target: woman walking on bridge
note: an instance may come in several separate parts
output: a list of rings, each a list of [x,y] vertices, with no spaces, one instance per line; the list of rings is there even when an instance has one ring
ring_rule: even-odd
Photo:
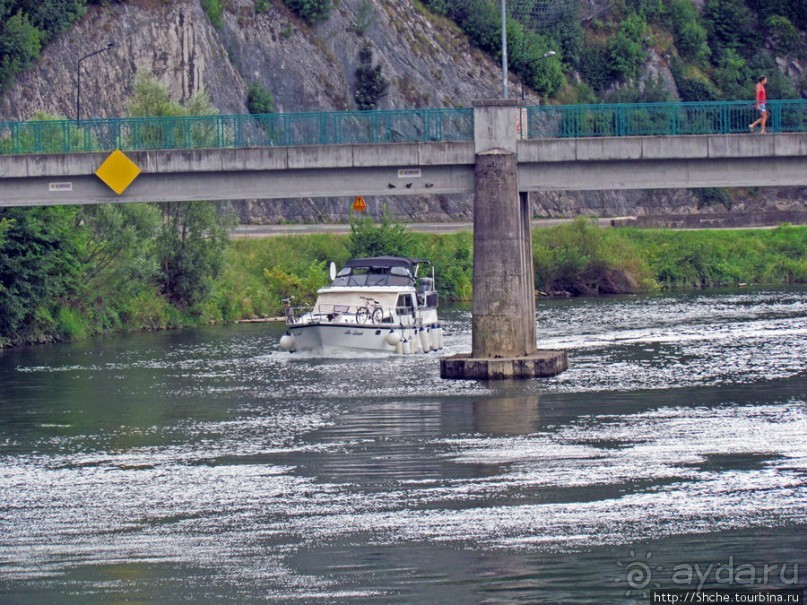
[[[766,131],[766,125],[768,116],[768,112],[766,110],[766,93],[765,86],[767,83],[767,77],[763,75],[758,80],[755,89],[755,103],[756,109],[760,112],[760,116],[756,121],[749,125],[749,129],[752,133],[757,126],[760,126],[760,132],[765,135]]]

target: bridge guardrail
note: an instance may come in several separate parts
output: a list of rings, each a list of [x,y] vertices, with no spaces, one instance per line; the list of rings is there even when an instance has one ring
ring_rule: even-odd
[[[527,112],[527,139],[548,138],[612,137],[617,136],[660,136],[749,133],[748,126],[760,116],[752,101],[721,101],[716,102],[692,102],[658,103],[543,106],[528,107]],[[807,132],[807,99],[768,101],[767,108],[770,113],[767,128],[772,132]]]
[[[67,153],[124,150],[267,147],[305,145],[418,142],[473,141],[473,110],[465,108],[453,109],[434,109],[296,113],[127,118],[31,121],[23,122],[0,122],[0,155],[20,154]]]
[[[451,109],[383,110],[343,112],[328,112],[94,119],[14,122],[0,122],[0,155],[91,152],[95,151],[215,148],[276,147],[306,145],[474,141],[473,108]],[[620,136],[653,136],[744,133],[759,115],[752,102],[745,101],[536,106],[526,108],[526,138],[570,138]],[[767,105],[770,115],[767,128],[772,132],[807,132],[807,100],[770,100]]]

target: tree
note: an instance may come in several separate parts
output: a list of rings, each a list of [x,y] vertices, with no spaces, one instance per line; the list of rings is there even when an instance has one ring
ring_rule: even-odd
[[[92,300],[99,305],[107,305],[124,298],[132,296],[154,282],[159,270],[155,248],[156,237],[159,232],[160,213],[153,204],[101,204],[82,206],[77,218],[77,231],[81,233],[80,256],[84,270],[81,282],[87,299]]]
[[[411,256],[414,243],[413,235],[404,225],[393,220],[385,208],[380,221],[377,225],[372,217],[351,215],[350,222],[349,248],[352,258],[389,255],[394,256]]]
[[[709,58],[710,52],[707,42],[707,32],[701,21],[700,15],[692,0],[674,0],[671,7],[672,24],[677,48],[682,57],[699,64]]]
[[[14,78],[17,74],[31,66],[39,54],[41,48],[43,33],[31,23],[26,13],[19,11],[0,25],[0,93],[13,83]],[[4,16],[0,9],[0,16]]]
[[[465,1],[451,0],[451,7],[448,15],[458,23],[473,44],[482,50],[500,58],[502,49],[500,27],[501,29],[500,13],[495,4],[484,0],[469,0]]]
[[[754,26],[754,16],[742,0],[709,0],[704,11],[704,19],[710,48],[720,55],[727,49],[737,50],[742,56],[747,56],[755,50],[760,44],[760,37]]]
[[[208,202],[174,202],[159,204],[163,222],[161,232],[156,243],[160,269],[159,279],[161,291],[171,303],[179,307],[191,309],[206,301],[210,296],[215,278],[220,274],[224,263],[224,250],[228,244],[230,221],[222,219],[215,204]]]
[[[73,207],[9,208],[0,209],[0,224],[5,225],[0,244],[0,342],[35,340],[53,324],[53,313],[60,300],[75,291],[81,270],[73,227],[77,210]]]
[[[42,32],[43,41],[47,42],[57,34],[68,29],[72,23],[86,12],[86,0],[18,0],[16,4],[21,12],[27,15],[33,25]]]
[[[379,102],[387,93],[389,86],[389,81],[383,76],[381,63],[373,67],[373,57],[372,48],[366,43],[359,51],[359,65],[356,70],[356,88],[353,96],[359,110],[371,110],[377,108]]]
[[[772,41],[776,50],[784,54],[789,54],[797,52],[801,43],[800,34],[788,18],[780,15],[771,15],[765,22]]]
[[[250,84],[247,93],[247,105],[248,111],[252,114],[268,114],[274,112],[274,99],[270,92],[259,82],[255,81]]]
[[[637,14],[632,14],[625,19],[616,36],[611,39],[609,45],[609,52],[612,69],[618,79],[637,79],[644,64],[647,55],[646,46],[646,38],[648,27],[644,18]]]
[[[158,284],[162,292],[171,303],[183,308],[192,308],[204,302],[211,295],[213,279],[219,275],[223,265],[224,251],[228,243],[229,228],[233,223],[231,216],[222,216],[217,205],[210,201],[162,203],[158,205],[162,219],[160,233],[155,246],[159,268]],[[135,116],[193,116],[214,114],[215,110],[204,92],[197,93],[184,106],[171,100],[166,90],[147,74],[137,74],[134,95],[129,105],[129,112]]]
[[[529,86],[540,95],[547,97],[552,95],[560,88],[564,81],[562,62],[556,57],[551,58],[545,55],[551,48],[549,42],[539,35],[529,31],[525,31],[522,37],[518,38],[522,43],[514,47],[510,62],[514,72]]]
[[[746,62],[737,52],[732,49],[726,49],[720,58],[714,72],[713,80],[721,91],[723,98],[730,99],[741,99],[748,96],[748,83],[754,81],[755,79],[748,69]]]
[[[4,245],[5,239],[5,232],[12,226],[13,222],[10,220],[3,218],[0,221],[0,249]]]
[[[610,58],[609,50],[605,42],[593,42],[582,55],[580,62],[580,70],[583,77],[590,85],[596,93],[603,93],[615,78],[614,72]]]

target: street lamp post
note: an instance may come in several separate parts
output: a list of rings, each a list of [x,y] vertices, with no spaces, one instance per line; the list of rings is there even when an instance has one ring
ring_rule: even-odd
[[[110,49],[115,46],[115,42],[111,41],[104,47],[88,54],[78,59],[77,66],[77,87],[76,110],[76,121],[79,122],[81,117],[80,110],[80,103],[81,87],[80,83],[81,75],[81,62],[90,57]]]
[[[550,50],[546,52],[540,57],[532,60],[533,62],[553,56],[557,54],[554,50]],[[524,78],[522,75],[521,82],[521,97],[522,101],[525,97],[524,92]]]
[[[507,54],[506,16],[506,0],[501,0],[501,23],[502,55],[502,82],[503,98],[508,99],[508,70],[507,65],[508,61]]]

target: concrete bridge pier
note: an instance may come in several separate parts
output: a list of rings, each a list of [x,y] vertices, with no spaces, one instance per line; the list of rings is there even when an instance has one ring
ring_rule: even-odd
[[[441,374],[442,378],[485,379],[528,378],[554,375],[569,367],[565,351],[539,351],[536,344],[535,297],[529,198],[527,193],[520,194],[518,188],[517,121],[519,117],[518,101],[513,100],[483,101],[475,106],[475,170],[472,353],[441,359]]]

